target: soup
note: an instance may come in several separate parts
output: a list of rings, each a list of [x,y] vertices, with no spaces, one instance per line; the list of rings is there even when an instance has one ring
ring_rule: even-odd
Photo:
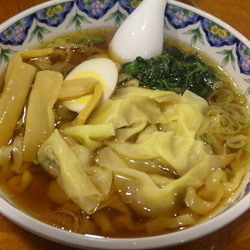
[[[163,54],[148,60],[138,58],[133,62],[122,64],[109,57],[108,46],[115,29],[102,29],[88,30],[59,37],[37,48],[21,52],[11,59],[3,80],[4,85],[0,99],[0,156],[1,186],[15,204],[23,211],[44,222],[59,228],[82,234],[90,234],[109,237],[141,237],[168,233],[190,227],[211,216],[237,192],[248,169],[249,161],[249,116],[245,97],[240,92],[225,73],[201,55],[177,42],[166,41]]]

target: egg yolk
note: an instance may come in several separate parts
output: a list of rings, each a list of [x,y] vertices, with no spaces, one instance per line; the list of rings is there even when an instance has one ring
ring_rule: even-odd
[[[83,72],[79,72],[70,78],[71,79],[86,78],[92,78],[96,79],[102,83],[104,88],[105,86],[105,81],[102,76],[96,73],[97,72],[89,71],[85,71]]]

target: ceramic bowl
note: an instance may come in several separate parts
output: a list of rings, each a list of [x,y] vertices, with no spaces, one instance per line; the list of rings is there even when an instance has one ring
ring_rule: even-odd
[[[3,71],[10,57],[17,52],[41,43],[48,39],[64,33],[92,27],[119,26],[141,1],[139,0],[95,0],[91,1],[83,0],[68,1],[61,0],[47,2],[27,10],[17,15],[0,25],[0,71]],[[166,35],[182,41],[207,54],[236,81],[239,87],[249,100],[250,90],[250,42],[238,32],[220,20],[200,10],[173,0],[169,0],[165,12],[165,31]],[[218,215],[211,219],[185,230],[165,235],[152,237],[121,239],[96,237],[69,232],[58,229],[36,220],[19,210],[2,193],[0,200],[0,212],[15,223],[36,234],[48,239],[68,245],[80,248],[115,249],[149,249],[170,246],[187,242],[215,231],[235,219],[250,207],[250,179],[248,175],[245,179],[238,193],[222,210]]]

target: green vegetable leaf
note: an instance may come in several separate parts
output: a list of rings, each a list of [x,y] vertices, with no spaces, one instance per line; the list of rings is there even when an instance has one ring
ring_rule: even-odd
[[[206,136],[202,136],[201,139],[205,144],[212,145],[212,141],[207,137]]]
[[[152,89],[159,89],[173,91],[179,94],[183,94],[187,89],[205,98],[211,91],[215,82],[215,76],[211,68],[205,65],[199,56],[195,54],[185,54],[175,47],[174,46],[166,48],[161,55],[153,57],[153,58],[146,60],[140,57],[136,58],[135,61],[124,64],[123,67],[124,72],[139,80],[139,85]]]
[[[98,35],[87,35],[86,38],[91,40],[95,43],[100,43],[104,41],[106,39],[102,36]]]
[[[55,163],[54,159],[51,159],[48,155],[44,155],[43,164],[46,164],[44,165],[49,166]]]
[[[38,165],[39,163],[37,159],[33,159],[32,162],[34,165]]]

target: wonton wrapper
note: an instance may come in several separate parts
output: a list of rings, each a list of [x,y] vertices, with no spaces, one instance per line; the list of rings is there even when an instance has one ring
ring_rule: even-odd
[[[79,125],[65,128],[62,132],[71,137],[90,150],[90,155],[94,156],[92,151],[100,147],[95,157],[95,161],[84,167],[87,175],[91,176],[91,170],[97,167],[110,170],[114,177],[113,186],[123,201],[140,214],[147,216],[159,216],[166,215],[170,218],[174,216],[176,210],[185,204],[195,209],[200,214],[205,213],[203,200],[197,198],[196,190],[205,184],[208,173],[215,168],[224,168],[232,158],[232,156],[215,156],[208,153],[203,142],[195,137],[203,121],[208,103],[203,99],[187,90],[182,97],[172,92],[131,87],[119,89],[113,99],[109,99],[102,103],[92,112],[85,125]],[[176,176],[169,177],[169,173],[159,169],[144,171],[131,164],[130,160],[135,161],[156,162],[165,167],[171,169]],[[203,193],[210,196],[211,200],[206,211],[213,208],[218,202],[224,191],[218,196],[209,195],[217,190],[209,191]],[[108,188],[99,188],[100,194],[104,197],[108,197]],[[193,218],[184,216],[187,225],[193,224]],[[215,176],[220,184],[220,175],[217,171]],[[63,161],[56,163],[62,168]],[[191,205],[192,198],[197,202]],[[81,206],[83,210],[88,212],[85,207]],[[99,198],[101,204],[104,198]],[[222,190],[223,186],[216,186]],[[63,182],[67,183],[66,176]],[[176,221],[181,220],[181,215]],[[78,159],[82,158],[78,153]],[[95,180],[90,178],[93,184]],[[84,165],[84,161],[80,162]]]

